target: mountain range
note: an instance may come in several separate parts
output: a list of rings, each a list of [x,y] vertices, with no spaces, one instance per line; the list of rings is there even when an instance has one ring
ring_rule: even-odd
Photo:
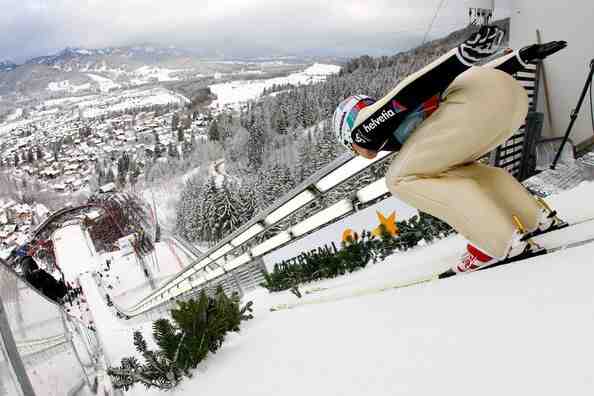
[[[55,54],[32,58],[19,65],[9,61],[0,62],[0,96],[14,94],[28,96],[35,95],[54,96],[64,91],[71,93],[87,91],[102,91],[121,87],[123,88],[150,83],[186,80],[194,80],[198,78],[242,72],[261,72],[264,68],[269,72],[276,72],[291,65],[303,64],[305,60],[289,57],[235,61],[220,59],[207,59],[200,51],[150,45],[136,45],[132,46],[91,49],[68,47]]]
[[[13,62],[9,61],[5,60],[6,61],[0,61],[0,72],[6,72],[14,70],[17,66],[18,65]]]

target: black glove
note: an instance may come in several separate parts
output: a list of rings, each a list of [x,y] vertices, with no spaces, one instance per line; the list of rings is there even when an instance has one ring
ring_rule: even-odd
[[[548,43],[542,44],[536,44],[528,46],[523,48],[519,51],[519,55],[523,62],[528,63],[535,63],[542,60],[551,55],[563,49],[567,46],[567,41],[553,41]]]
[[[463,43],[458,48],[459,54],[467,63],[475,63],[491,56],[499,49],[505,35],[505,31],[496,26],[482,26],[480,30],[474,33]]]

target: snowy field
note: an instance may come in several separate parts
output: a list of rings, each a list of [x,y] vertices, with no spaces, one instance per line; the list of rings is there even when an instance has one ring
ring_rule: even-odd
[[[10,113],[6,119],[6,122],[10,122],[18,119],[22,116],[23,112],[23,109],[21,108],[16,108],[11,114]]]
[[[209,356],[190,380],[186,379],[172,395],[187,396],[198,394],[219,395],[241,394],[246,395],[426,395],[430,394],[483,395],[521,394],[554,395],[591,395],[594,391],[594,343],[591,336],[594,332],[594,293],[592,288],[594,243],[493,269],[403,289],[372,293],[364,296],[352,297],[361,288],[394,284],[448,268],[464,249],[465,241],[458,235],[427,246],[391,256],[384,261],[350,275],[305,286],[302,291],[320,288],[329,290],[305,295],[306,300],[343,296],[340,300],[300,306],[290,310],[270,312],[269,308],[275,304],[296,302],[297,298],[288,292],[270,294],[260,288],[245,298],[254,301],[255,319],[244,323],[240,334],[231,334],[218,354]],[[82,280],[111,363],[133,353],[130,336],[135,328],[150,334],[150,324],[131,326],[115,320],[106,308],[92,281]],[[594,191],[594,183],[586,183],[548,199],[566,220],[574,222],[594,217],[594,208],[587,204]],[[566,237],[576,239],[594,235],[594,228],[589,224],[561,231]],[[347,217],[338,227],[366,228],[374,212],[364,218]],[[156,395],[161,393],[136,386],[129,395]],[[334,238],[335,231],[322,230],[319,238]],[[556,237],[550,236],[545,243],[553,244]]]
[[[329,75],[339,73],[340,67],[335,65],[319,64],[314,64],[301,72],[291,74],[285,77],[280,77],[262,80],[238,80],[225,83],[211,85],[210,89],[218,98],[210,105],[215,108],[222,108],[228,106],[234,108],[238,108],[241,104],[259,97],[266,88],[270,88],[274,85],[281,85],[285,84],[298,85],[304,85],[322,81]]]
[[[139,85],[147,83],[153,81],[163,82],[180,80],[180,78],[172,76],[173,73],[186,71],[183,69],[169,69],[153,66],[142,66],[133,72],[134,77],[131,81],[133,85]]]
[[[78,85],[72,84],[68,79],[63,81],[55,82],[50,82],[46,88],[48,91],[52,91],[56,92],[59,91],[63,91],[69,93],[76,93],[82,91],[88,91],[91,87],[91,83],[86,83]]]
[[[91,78],[98,86],[99,90],[102,92],[107,92],[112,89],[116,89],[121,87],[121,85],[116,83],[112,80],[108,78],[98,75],[90,73],[86,75]]]

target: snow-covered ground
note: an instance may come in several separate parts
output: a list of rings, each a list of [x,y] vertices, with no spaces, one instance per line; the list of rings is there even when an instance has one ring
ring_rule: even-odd
[[[536,394],[541,395],[588,395],[594,393],[594,376],[591,367],[594,362],[594,341],[590,338],[594,328],[594,294],[591,284],[594,269],[589,258],[594,252],[593,244],[486,271],[412,287],[321,304],[302,306],[289,311],[269,312],[269,307],[280,302],[293,301],[297,298],[288,292],[271,294],[258,290],[245,298],[254,300],[256,319],[244,324],[241,335],[231,335],[221,351],[200,365],[194,378],[182,384],[176,395],[190,395],[198,391],[211,395],[226,395],[240,392],[247,395],[301,395],[305,394],[336,395],[424,395],[438,393],[464,395]],[[364,286],[389,284],[414,278],[447,268],[463,249],[465,242],[457,236],[402,254],[395,254],[383,262],[349,276],[326,281],[311,286],[342,286],[305,298],[317,298],[334,293],[352,293]],[[583,204],[594,192],[594,184],[586,184],[550,199],[564,217],[571,222],[594,216],[594,209]],[[566,230],[566,234],[593,232],[591,225],[582,229]]]
[[[180,192],[182,191],[184,181],[182,176],[178,178],[172,178],[166,183],[151,183],[151,185],[142,190],[143,197],[147,202],[154,203],[157,220],[162,225],[169,229],[173,229],[175,227],[176,211],[176,205],[179,199]]]
[[[98,337],[103,347],[103,351],[105,355],[107,364],[117,365],[123,356],[133,354],[132,337],[132,333],[136,328],[116,318],[113,313],[105,303],[101,295],[98,287],[90,273],[81,275],[80,280],[81,285],[87,297],[96,326]],[[150,323],[147,323],[145,331],[149,331],[149,327]]]
[[[98,99],[100,95],[86,95],[87,96],[64,97],[66,98],[51,99],[44,101],[42,106],[38,107],[50,107],[64,105],[69,105],[82,103],[85,101],[89,101]]]
[[[89,238],[87,233],[82,228],[80,224],[72,224],[59,229],[52,235],[57,265],[62,271],[67,282],[74,282],[78,277],[82,273],[95,270],[98,264],[92,242]]]
[[[353,296],[361,289],[391,285],[448,268],[464,249],[465,241],[459,235],[396,255],[353,274],[304,286],[301,291],[328,288],[303,297],[312,303],[284,311],[269,312],[271,306],[298,301],[290,292],[270,294],[261,288],[244,297],[254,301],[255,319],[244,323],[240,334],[231,334],[217,355],[211,355],[195,370],[193,379],[185,379],[173,395],[187,396],[199,393],[214,395],[361,395],[424,395],[438,393],[464,395],[536,394],[541,395],[591,395],[594,391],[594,343],[591,336],[594,331],[594,290],[591,285],[594,274],[591,257],[594,252],[594,243],[489,270],[406,288]],[[104,303],[92,279],[85,274],[81,279],[110,362],[115,363],[122,357],[134,354],[131,338],[133,330],[139,329],[150,339],[150,323],[132,326],[115,319]],[[594,208],[587,202],[594,193],[594,183],[584,183],[574,189],[547,199],[567,221],[574,222],[594,217]],[[348,227],[358,230],[375,222],[374,207],[317,233],[319,240],[335,239],[338,230]],[[561,235],[572,240],[594,235],[592,223],[567,229],[543,239],[552,246]],[[156,395],[161,393],[136,386],[130,394]],[[313,303],[317,299],[339,298],[335,301]],[[295,252],[287,249],[283,255],[289,257]],[[310,240],[310,248],[315,247],[315,238]]]
[[[11,114],[10,113],[6,119],[6,122],[10,122],[18,119],[22,116],[23,112],[23,109],[21,108],[16,108]]]
[[[210,89],[218,98],[210,105],[215,108],[222,108],[226,106],[237,108],[243,103],[257,98],[263,93],[264,89],[277,85],[291,84],[292,85],[303,85],[321,81],[325,79],[328,75],[339,73],[340,67],[335,65],[319,64],[314,64],[303,71],[298,73],[294,73],[287,76],[261,80],[238,80],[225,83],[211,85]]]
[[[144,272],[144,267],[142,263],[134,253],[124,253],[120,250],[102,254],[98,259],[99,265],[95,278],[104,293],[107,293],[116,304],[124,309],[132,306],[153,290]],[[190,258],[177,246],[165,241],[155,244],[156,255],[145,256],[146,268],[157,286],[161,285],[189,264]],[[109,258],[111,264],[108,270],[106,262]]]
[[[180,78],[172,76],[173,73],[180,72],[184,71],[184,69],[169,69],[153,66],[142,66],[133,72],[134,77],[131,81],[133,85],[139,85],[147,83],[155,80],[159,82],[175,81],[180,79]]]
[[[116,83],[112,80],[95,74],[90,74],[89,72],[88,76],[97,83],[100,91],[103,92],[107,92],[112,89],[116,89],[121,87],[121,85]]]
[[[50,82],[47,87],[47,90],[52,91],[64,91],[70,93],[77,93],[77,92],[89,90],[91,87],[91,83],[86,83],[78,85],[73,84],[68,80],[57,82]]]

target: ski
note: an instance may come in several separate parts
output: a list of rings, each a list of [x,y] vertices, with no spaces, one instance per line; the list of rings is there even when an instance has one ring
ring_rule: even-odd
[[[562,228],[542,234],[534,239],[537,243],[545,245],[553,245],[542,250],[531,254],[522,254],[510,259],[495,263],[491,265],[483,267],[476,271],[461,273],[464,276],[483,270],[487,270],[496,267],[516,262],[520,262],[524,260],[538,256],[546,255],[567,249],[583,246],[594,242],[594,219],[588,219],[569,225],[571,226]],[[291,309],[305,305],[313,305],[342,300],[360,296],[375,294],[390,290],[405,288],[446,278],[451,276],[444,276],[440,278],[441,273],[436,273],[424,277],[415,279],[408,281],[381,287],[361,289],[345,295],[339,296],[332,296],[286,304],[281,304],[270,307],[270,311],[278,311]],[[571,238],[558,243],[552,242],[547,243],[546,239],[554,239],[554,237],[581,226],[585,229],[587,236],[581,239]]]
[[[579,220],[572,223],[563,222],[563,225],[544,231],[537,232],[533,232],[528,236],[531,238],[537,238],[547,234],[562,230],[566,228],[575,226],[590,222],[594,220],[594,217],[588,218]],[[335,287],[313,287],[302,291],[303,294],[308,295],[314,294],[333,289]],[[511,260],[503,262],[494,263],[493,266],[497,266],[507,264],[513,261],[517,261],[520,259],[524,259],[532,257],[538,254],[531,255],[533,256],[527,255],[516,256],[516,260]],[[490,268],[490,266],[481,268],[482,269]],[[542,254],[547,252],[536,252]],[[443,276],[444,278],[449,276]]]

